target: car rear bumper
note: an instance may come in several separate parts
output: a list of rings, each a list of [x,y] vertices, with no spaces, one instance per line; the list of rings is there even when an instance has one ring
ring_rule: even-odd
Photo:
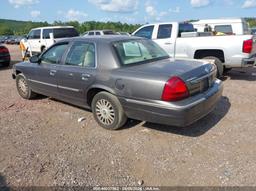
[[[148,101],[142,100],[144,101],[123,98],[119,98],[124,108],[126,115],[130,118],[151,122],[156,123],[183,127],[191,124],[205,116],[211,112],[215,107],[217,103],[220,99],[222,95],[223,89],[223,85],[220,80],[216,80],[211,88],[205,92],[189,98],[185,100],[171,103],[162,101]]]
[[[242,67],[248,67],[255,66],[256,62],[256,54],[252,55],[252,56],[248,58],[244,58],[242,61]]]
[[[10,55],[0,55],[0,63],[9,63],[10,61]]]

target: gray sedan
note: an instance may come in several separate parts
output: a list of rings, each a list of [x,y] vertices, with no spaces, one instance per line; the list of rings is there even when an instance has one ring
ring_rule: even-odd
[[[14,65],[12,77],[16,79],[17,89],[20,96],[26,99],[31,99],[38,94],[42,94],[82,107],[87,108],[92,110],[94,117],[98,124],[107,129],[117,129],[123,126],[129,118],[163,124],[178,126],[186,126],[198,120],[212,111],[222,94],[223,87],[221,81],[216,78],[216,69],[214,65],[205,61],[172,60],[167,53],[152,41],[136,37],[114,36],[103,36],[101,37],[92,37],[74,38],[59,42],[55,44],[39,56],[32,56],[29,62],[24,62]]]

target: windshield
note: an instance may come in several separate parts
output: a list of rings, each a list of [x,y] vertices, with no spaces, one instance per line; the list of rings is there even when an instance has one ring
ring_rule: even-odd
[[[152,62],[158,60],[169,58],[169,55],[161,48],[155,43],[153,41],[149,40],[126,40],[128,41],[123,41],[115,42],[114,45],[116,51],[121,61],[121,65],[126,65],[144,63]]]

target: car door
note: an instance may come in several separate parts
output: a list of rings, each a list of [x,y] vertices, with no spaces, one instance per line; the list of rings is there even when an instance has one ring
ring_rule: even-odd
[[[58,98],[59,94],[58,95],[57,82],[57,78],[61,61],[64,54],[68,46],[68,42],[64,42],[66,43],[60,43],[53,46],[44,53],[43,54],[40,58],[40,62],[36,70],[36,74],[34,78],[33,82],[35,84],[36,90],[34,90],[45,95],[54,97]]]
[[[36,53],[41,52],[40,47],[41,49],[41,29],[35,29],[31,31],[28,35],[28,39],[27,41],[29,48],[33,54]]]
[[[160,24],[158,27],[156,39],[154,39],[155,42],[167,52],[170,56],[174,56],[175,38],[172,38],[172,24]]]
[[[88,87],[94,82],[95,78],[96,59],[95,52],[95,44],[87,42],[81,41],[75,41],[71,46],[65,60],[64,64],[60,66],[58,77],[58,87],[61,97],[65,100],[74,104],[82,106],[86,105],[86,95]]]

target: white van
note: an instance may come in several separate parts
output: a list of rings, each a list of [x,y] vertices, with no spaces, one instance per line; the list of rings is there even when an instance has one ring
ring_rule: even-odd
[[[51,27],[46,27],[36,28],[32,29],[27,36],[26,39],[21,40],[27,50],[32,54],[36,53],[40,53],[42,52],[53,44],[53,43],[62,39],[79,36],[79,34],[73,26],[49,26]]]
[[[248,24],[245,19],[241,18],[237,18],[239,19],[212,19],[200,20],[196,22],[192,22],[193,25],[195,29],[199,32],[205,32],[204,30],[206,26],[207,25],[211,27],[212,31],[223,33],[225,34],[242,35],[250,34],[250,30],[249,29]]]

